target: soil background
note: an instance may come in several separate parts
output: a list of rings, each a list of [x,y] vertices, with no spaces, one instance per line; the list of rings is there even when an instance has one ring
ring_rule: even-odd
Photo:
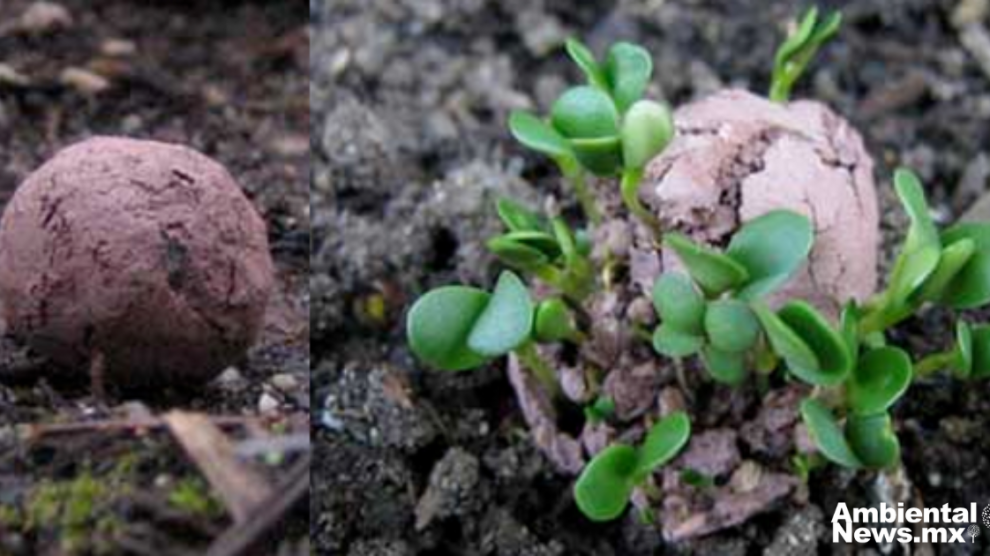
[[[4,0],[0,1],[0,208],[25,176],[61,148],[94,135],[119,135],[186,144],[224,163],[266,219],[279,279],[262,338],[244,362],[202,388],[92,398],[86,381],[54,384],[45,378],[45,365],[6,338],[0,346],[0,555],[87,554],[202,554],[233,522],[197,468],[163,428],[100,427],[99,423],[146,419],[172,408],[200,412],[217,419],[244,423],[227,429],[237,449],[252,447],[253,465],[273,484],[308,452],[308,443],[282,450],[280,440],[307,438],[309,430],[309,346],[308,337],[309,197],[308,12],[300,1],[217,1],[61,0],[57,3]],[[289,514],[280,537],[266,553],[309,554],[307,507]],[[68,424],[83,424],[76,432],[46,434],[37,432]],[[41,380],[20,376],[14,370],[31,368]]]
[[[570,204],[550,163],[514,144],[504,124],[511,108],[529,108],[544,113],[558,93],[581,77],[559,47],[567,36],[581,36],[597,53],[618,39],[641,42],[654,56],[655,75],[648,95],[677,105],[730,85],[766,92],[775,48],[806,3],[758,0],[643,0],[562,2],[550,0],[311,0],[313,147],[312,341],[315,451],[312,527],[318,553],[351,555],[762,554],[987,553],[987,529],[975,544],[898,547],[832,545],[830,518],[838,500],[860,507],[878,501],[876,476],[844,474],[833,468],[813,474],[806,502],[790,502],[732,530],[693,543],[668,545],[631,515],[605,526],[588,523],[573,507],[568,479],[555,474],[531,445],[500,361],[474,373],[432,373],[413,361],[404,342],[403,311],[416,296],[432,287],[456,281],[488,286],[498,269],[484,250],[483,240],[499,229],[492,203],[503,194],[535,204],[549,196]],[[985,192],[990,171],[990,41],[985,0],[862,0],[822,3],[823,8],[842,8],[845,20],[839,36],[822,51],[793,94],[822,100],[851,120],[863,134],[878,165],[876,174],[884,203],[885,254],[889,255],[902,232],[904,217],[889,201],[891,168],[907,164],[922,176],[938,221],[952,223]],[[896,410],[911,504],[928,506],[990,504],[989,386],[938,379],[914,386]],[[892,339],[919,355],[949,343],[953,316],[930,311],[898,328]]]

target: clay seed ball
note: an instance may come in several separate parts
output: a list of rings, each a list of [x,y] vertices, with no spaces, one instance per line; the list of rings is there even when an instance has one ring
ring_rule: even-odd
[[[820,102],[802,101],[780,104],[741,90],[727,90],[682,107],[675,112],[676,136],[666,150],[650,163],[641,193],[644,203],[658,215],[664,229],[680,231],[703,243],[725,247],[734,231],[745,222],[774,209],[789,209],[809,217],[814,225],[815,241],[809,260],[788,283],[769,298],[773,305],[792,298],[803,298],[834,317],[849,298],[863,301],[875,291],[880,238],[878,208],[872,161],[857,130]],[[639,258],[638,263],[650,268],[633,269],[633,275],[644,277],[644,292],[652,286],[652,279],[662,271],[681,267],[674,252],[665,248],[662,254]]]
[[[25,179],[6,206],[0,224],[0,305],[10,333],[53,361],[55,369],[86,374],[92,357],[102,353],[108,383],[125,388],[207,381],[229,365],[240,361],[259,333],[274,280],[265,223],[229,173],[220,164],[189,148],[152,141],[99,137],[66,148]]]

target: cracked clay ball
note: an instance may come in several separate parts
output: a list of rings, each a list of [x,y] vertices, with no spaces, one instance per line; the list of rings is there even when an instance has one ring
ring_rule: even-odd
[[[9,332],[67,371],[85,372],[90,359],[101,354],[108,383],[127,388],[205,381],[242,358],[259,333],[274,281],[265,223],[228,172],[218,163],[188,148],[158,142],[116,138],[94,138],[64,149],[24,180],[6,207],[0,225],[0,304]]]
[[[652,161],[640,193],[645,204],[659,216],[663,229],[674,229],[709,244],[724,246],[740,224],[776,208],[791,209],[812,219],[816,240],[807,265],[770,298],[771,303],[802,297],[834,317],[848,298],[863,301],[876,287],[880,234],[873,164],[860,136],[847,122],[821,103],[803,100],[781,105],[741,90],[728,90],[682,107],[675,112],[676,136],[664,153]],[[654,250],[643,249],[632,253],[632,275],[646,293],[661,270],[680,267],[674,252],[665,250],[659,257]]]

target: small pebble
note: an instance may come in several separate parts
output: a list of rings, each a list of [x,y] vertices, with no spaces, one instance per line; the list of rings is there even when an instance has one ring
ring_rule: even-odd
[[[22,14],[18,20],[14,30],[28,34],[43,34],[69,28],[73,25],[73,18],[69,10],[62,5],[54,2],[39,1],[30,5]]]
[[[279,409],[280,403],[276,398],[265,391],[261,396],[258,403],[258,408],[260,413],[274,413]]]
[[[106,39],[100,46],[100,53],[106,56],[113,57],[129,57],[137,52],[137,45],[132,41],[124,39]]]
[[[247,381],[236,367],[228,367],[216,378],[216,383],[223,389],[231,391],[237,391],[242,389],[247,386]]]
[[[110,82],[103,77],[95,73],[85,69],[77,67],[69,67],[62,71],[59,80],[62,84],[70,87],[85,95],[96,95],[105,91],[110,88]]]
[[[296,390],[299,384],[297,379],[293,375],[286,373],[279,373],[271,377],[269,381],[273,386],[284,392],[290,392]]]
[[[29,86],[31,82],[29,78],[8,64],[0,63],[0,84],[17,86],[18,87],[24,87]]]

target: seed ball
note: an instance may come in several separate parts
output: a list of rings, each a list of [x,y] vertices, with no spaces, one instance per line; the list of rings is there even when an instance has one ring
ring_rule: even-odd
[[[682,107],[675,112],[676,136],[667,149],[650,163],[640,192],[644,204],[657,214],[664,230],[677,230],[705,244],[724,247],[741,224],[774,209],[789,209],[807,216],[814,224],[815,242],[808,261],[769,301],[775,305],[790,298],[803,298],[833,317],[850,298],[862,301],[875,291],[880,234],[873,163],[858,132],[822,103],[807,101],[778,104],[741,90],[727,90]],[[644,283],[637,284],[647,293],[661,271],[682,268],[673,251],[666,248],[660,253],[641,242],[631,258],[632,274]]]
[[[242,358],[259,333],[274,280],[265,223],[229,173],[220,164],[189,148],[152,141],[99,137],[66,148],[25,179],[8,204],[0,223],[0,307],[10,333],[50,359],[59,371],[87,373],[87,364],[98,354],[102,356],[106,381],[123,389],[206,381]]]

